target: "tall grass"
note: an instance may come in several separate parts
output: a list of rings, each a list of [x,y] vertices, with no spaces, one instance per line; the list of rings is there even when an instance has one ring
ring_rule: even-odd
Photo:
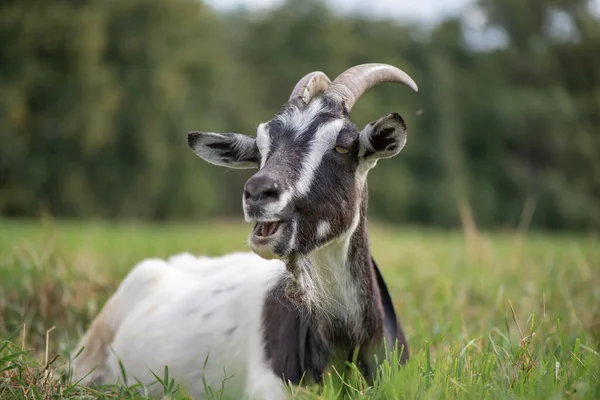
[[[383,272],[411,346],[411,361],[401,369],[395,362],[383,363],[373,386],[369,386],[352,365],[343,371],[333,368],[327,371],[324,387],[291,387],[290,392],[294,398],[327,399],[341,398],[394,399],[464,398],[469,399],[600,399],[600,247],[595,236],[496,233],[487,235],[478,231],[476,240],[466,240],[462,233],[370,226],[373,252]],[[0,221],[0,398],[144,398],[145,388],[132,381],[130,387],[111,387],[101,391],[78,387],[64,375],[70,351],[101,307],[134,263],[146,257],[164,257],[183,251],[216,255],[235,250],[248,250],[245,241],[249,226],[223,222],[178,226],[100,223]],[[166,371],[155,371],[158,385],[162,385],[166,397],[185,398],[185,393]],[[213,398],[228,398],[226,381],[223,388],[210,388]]]

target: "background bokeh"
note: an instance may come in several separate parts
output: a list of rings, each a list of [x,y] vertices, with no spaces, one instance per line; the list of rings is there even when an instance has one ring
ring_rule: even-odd
[[[196,0],[1,0],[0,5],[0,215],[6,217],[38,217],[45,214],[65,218],[171,221],[221,217],[241,218],[241,187],[252,171],[226,170],[199,160],[186,145],[186,132],[194,130],[255,134],[256,126],[276,113],[301,75],[320,69],[333,78],[352,65],[368,62],[386,62],[406,70],[421,86],[418,94],[398,85],[380,85],[363,96],[353,111],[353,118],[359,127],[386,113],[398,111],[406,118],[410,133],[407,147],[397,158],[381,161],[370,176],[370,218],[395,223],[454,227],[474,222],[480,227],[497,229],[531,226],[536,229],[590,230],[600,227],[600,43],[600,17],[598,2],[585,0],[477,0],[432,22],[402,17],[400,8],[376,13],[337,10],[340,1],[279,1],[269,8],[235,7],[219,8]]]

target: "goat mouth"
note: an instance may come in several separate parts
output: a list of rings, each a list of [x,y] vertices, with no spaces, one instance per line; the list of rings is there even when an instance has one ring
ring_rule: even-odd
[[[253,252],[265,259],[274,259],[281,258],[282,255],[278,247],[281,246],[281,241],[289,225],[289,221],[259,221],[257,222],[248,239],[248,243]]]
[[[283,225],[283,221],[271,221],[269,222],[260,222],[256,223],[254,230],[254,236],[259,239],[266,239],[271,237],[275,235],[280,231],[280,227]]]

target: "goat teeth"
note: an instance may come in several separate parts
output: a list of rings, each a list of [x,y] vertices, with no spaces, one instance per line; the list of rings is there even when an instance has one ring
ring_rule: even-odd
[[[277,231],[280,225],[280,221],[276,221],[274,222],[262,222],[257,225],[256,232],[257,235],[263,237],[268,237],[274,235]]]

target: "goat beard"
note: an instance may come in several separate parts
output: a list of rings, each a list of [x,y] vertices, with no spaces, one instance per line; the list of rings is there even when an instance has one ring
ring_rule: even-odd
[[[314,266],[309,259],[304,257],[291,259],[286,264],[288,272],[286,279],[283,282],[283,289],[286,296],[289,300],[309,315],[318,317],[325,312],[323,305],[327,303],[324,302],[322,290],[319,290],[317,272]]]

